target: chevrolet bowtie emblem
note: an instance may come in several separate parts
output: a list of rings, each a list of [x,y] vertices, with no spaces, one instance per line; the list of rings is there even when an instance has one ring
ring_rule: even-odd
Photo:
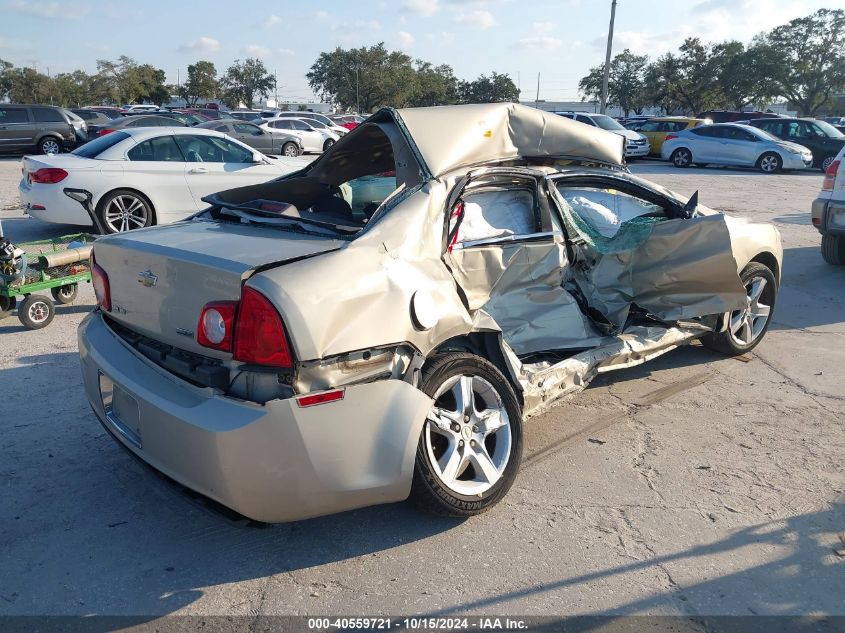
[[[152,287],[156,285],[158,278],[152,271],[146,270],[138,274],[138,282],[147,287]]]

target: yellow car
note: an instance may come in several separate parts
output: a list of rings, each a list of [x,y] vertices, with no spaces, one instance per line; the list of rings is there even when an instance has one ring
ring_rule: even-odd
[[[686,117],[661,117],[649,119],[636,130],[648,138],[650,145],[650,154],[660,156],[662,146],[668,134],[696,127],[700,125],[712,124],[712,119],[702,119]]]

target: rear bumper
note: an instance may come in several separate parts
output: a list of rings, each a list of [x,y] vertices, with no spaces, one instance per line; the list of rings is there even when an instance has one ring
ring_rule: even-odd
[[[812,223],[821,234],[845,235],[845,200],[837,200],[827,197],[819,197],[812,202],[811,209],[811,219]]]
[[[78,334],[84,386],[93,411],[115,438],[144,461],[181,484],[252,519],[267,522],[292,521],[370,505],[403,500],[409,495],[417,442],[431,399],[406,382],[388,380],[347,387],[343,400],[300,409],[294,400],[277,400],[260,405],[230,398],[213,389],[192,386],[139,356],[111,331],[97,310],[81,323]],[[126,417],[133,419],[125,425],[104,404],[99,384],[103,375],[120,391]]]
[[[18,188],[21,202],[24,212],[40,220],[52,223],[92,226],[91,219],[79,203],[74,201],[63,193],[64,183],[52,185],[46,184],[29,184],[22,177]]]

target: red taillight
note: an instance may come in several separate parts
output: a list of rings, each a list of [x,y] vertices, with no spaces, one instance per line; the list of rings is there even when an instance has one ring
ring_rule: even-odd
[[[102,129],[97,132],[97,136],[103,136],[113,132],[115,130],[111,129]]]
[[[822,188],[823,191],[832,191],[833,189],[839,167],[841,161],[838,159],[833,161],[826,171]]]
[[[100,308],[108,312],[111,312],[110,288],[109,279],[107,274],[100,266],[96,264],[93,254],[90,261],[91,265],[92,284],[94,289],[97,302]]]
[[[315,394],[311,394],[303,396],[297,397],[296,400],[299,407],[303,408],[331,402],[342,400],[344,396],[345,390],[343,389],[339,389]]]
[[[206,304],[201,312],[197,328],[197,341],[202,346],[223,351],[232,351],[235,360],[250,364],[287,368],[293,367],[292,357],[281,317],[266,297],[254,289],[247,287],[243,289],[240,302],[232,301],[217,301]]]
[[[244,287],[237,313],[234,337],[234,358],[239,361],[251,364],[288,368],[292,366],[292,359],[281,317],[266,297],[252,288]]]
[[[231,351],[234,331],[234,324],[237,302],[233,301],[220,301],[208,303],[203,309],[197,327],[197,339],[200,345],[207,347],[224,351]]]
[[[59,168],[41,168],[30,174],[31,182],[45,184],[55,184],[62,181],[68,176],[68,172]]]
[[[670,134],[667,134],[664,140],[667,141],[672,140],[678,138],[678,135],[673,133],[668,133]]]

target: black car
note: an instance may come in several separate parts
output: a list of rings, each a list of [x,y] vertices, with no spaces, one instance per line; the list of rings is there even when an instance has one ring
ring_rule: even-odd
[[[766,131],[783,140],[797,143],[810,149],[813,155],[813,166],[825,171],[834,161],[836,156],[845,144],[845,135],[827,122],[820,120],[812,119],[779,117],[774,118],[749,120],[748,124]]]
[[[222,132],[246,144],[267,155],[281,155],[293,157],[298,156],[303,152],[301,141],[296,136],[269,133],[257,126],[250,123],[232,119],[209,121],[196,126],[200,128],[209,129]]]
[[[771,118],[775,115],[769,112],[753,111],[708,110],[698,114],[697,118],[702,119],[710,119],[715,123],[722,123],[742,121],[765,118]]]
[[[85,121],[88,127],[88,139],[95,138],[98,134],[99,130],[109,126],[113,124],[113,118],[100,111],[83,108],[72,108],[69,110]]]

